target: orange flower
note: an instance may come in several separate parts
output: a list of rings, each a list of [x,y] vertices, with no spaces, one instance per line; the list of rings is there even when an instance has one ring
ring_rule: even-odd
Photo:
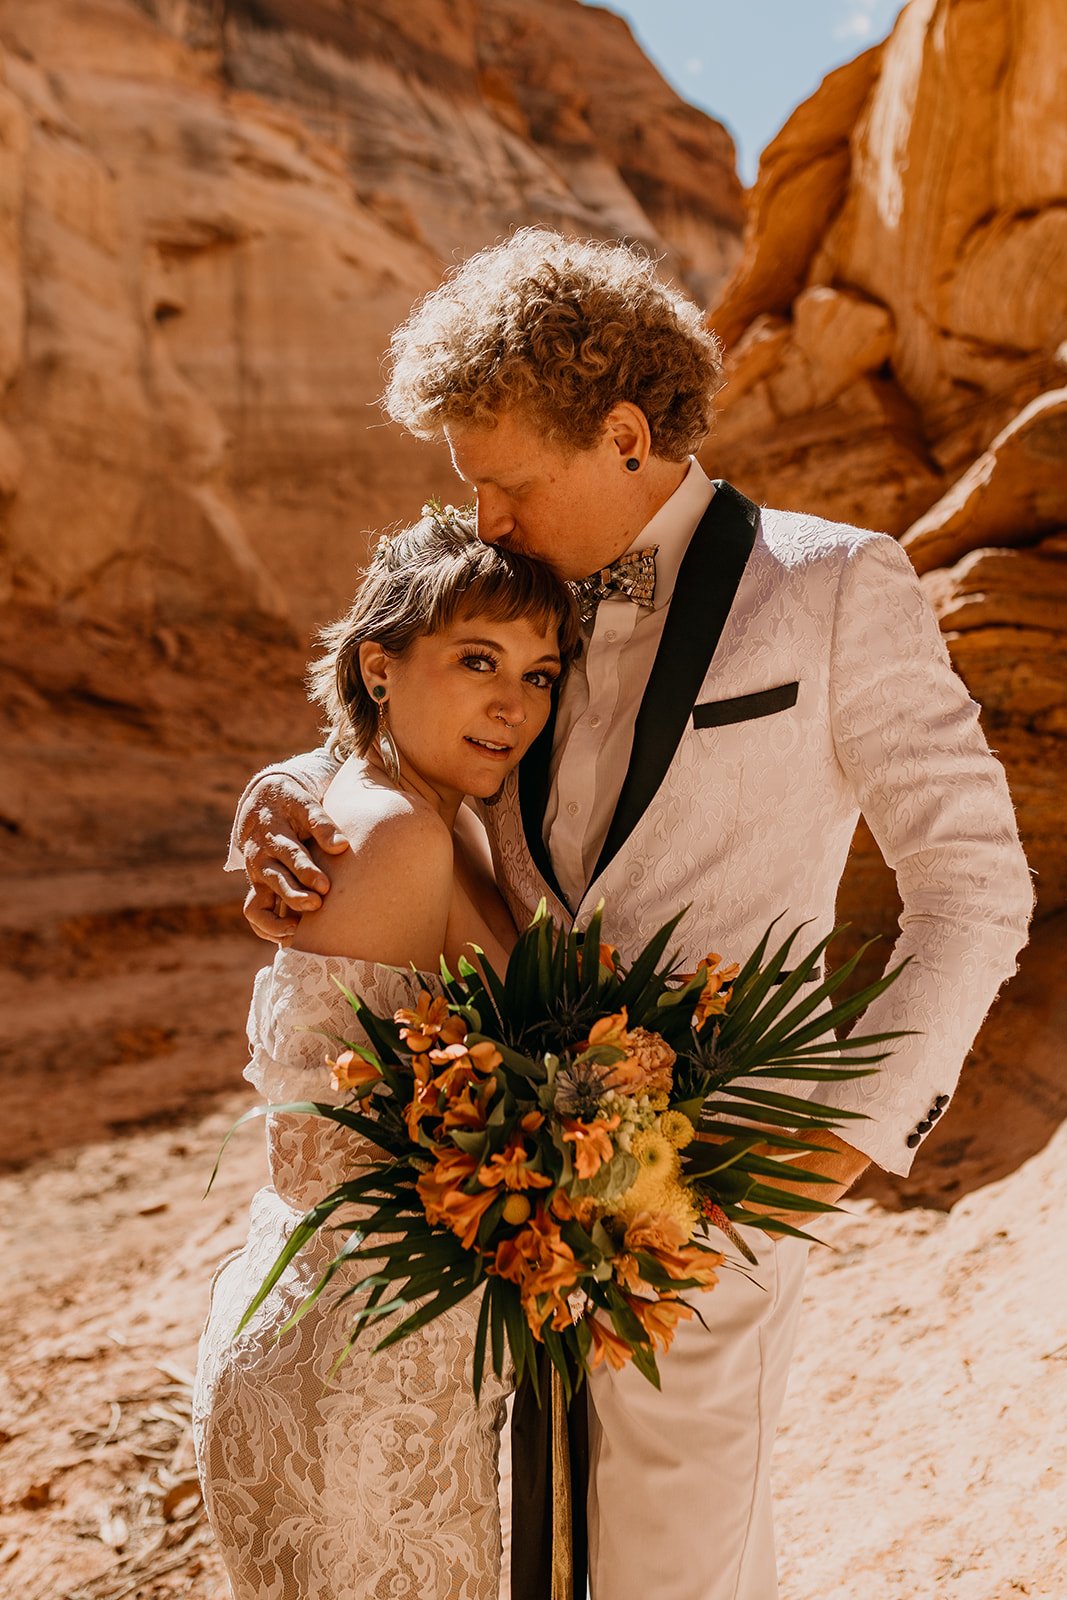
[[[639,1320],[654,1345],[667,1352],[673,1340],[679,1321],[691,1319],[694,1314],[692,1307],[673,1297],[664,1297],[650,1300],[627,1295],[627,1303]]]
[[[491,1271],[519,1286],[524,1310],[532,1330],[538,1337],[541,1324],[547,1312],[557,1310],[580,1276],[581,1268],[569,1246],[564,1242],[557,1225],[540,1202],[532,1219],[514,1238],[502,1241],[498,1246]],[[548,1308],[538,1305],[539,1298],[548,1296]]]
[[[598,1118],[591,1122],[585,1123],[569,1119],[562,1119],[563,1140],[574,1144],[574,1162],[579,1178],[585,1179],[594,1176],[604,1162],[610,1160],[614,1152],[610,1134],[619,1124],[620,1118],[617,1113],[608,1118]]]
[[[627,1031],[627,1009],[624,1005],[619,1012],[599,1019],[592,1026],[586,1044],[586,1048],[607,1047],[623,1051],[627,1049],[628,1036]]]
[[[479,1172],[479,1181],[486,1186],[497,1186],[502,1183],[509,1190],[551,1187],[552,1181],[550,1177],[531,1170],[527,1164],[528,1153],[520,1134],[514,1134],[503,1151],[495,1153]]]
[[[624,1240],[626,1249],[633,1252],[642,1251],[650,1255],[675,1280],[693,1279],[702,1287],[713,1288],[718,1280],[717,1267],[722,1265],[724,1258],[721,1254],[685,1243],[685,1232],[674,1218],[667,1215],[642,1212],[637,1215],[627,1229]]]
[[[523,1116],[520,1121],[520,1125],[525,1133],[532,1133],[540,1129],[543,1124],[545,1119],[543,1113],[539,1111],[530,1111]]]
[[[643,1028],[635,1028],[626,1033],[624,1047],[627,1055],[624,1060],[607,1069],[606,1085],[620,1094],[635,1097],[642,1095],[662,1099],[664,1106],[672,1086],[672,1070],[677,1058],[674,1051],[661,1035]]]
[[[616,1370],[621,1370],[631,1358],[631,1348],[627,1341],[617,1334],[612,1328],[595,1317],[590,1317],[586,1320],[592,1336],[590,1367],[594,1369],[606,1359],[609,1365]]]
[[[635,1256],[627,1252],[622,1252],[615,1256],[612,1264],[615,1278],[620,1285],[636,1293],[643,1285]]]
[[[400,1037],[405,1041],[408,1050],[416,1054],[428,1050],[438,1038],[446,1044],[460,1042],[466,1037],[467,1026],[463,1018],[449,1013],[447,1002],[443,996],[431,997],[427,991],[420,991],[415,1009],[399,1008],[394,1014],[394,1020],[399,1026]]]
[[[624,1242],[628,1250],[677,1250],[686,1243],[686,1234],[678,1221],[668,1214],[643,1211],[633,1218],[626,1230]]]
[[[415,1094],[405,1109],[405,1120],[409,1136],[415,1143],[418,1139],[418,1125],[425,1116],[440,1116],[440,1090],[435,1080],[420,1081],[420,1076],[417,1072]]]
[[[502,1063],[503,1058],[499,1050],[489,1041],[482,1041],[468,1047],[468,1054],[476,1070],[485,1075],[492,1073]]]
[[[601,942],[598,947],[597,956],[599,965],[606,968],[613,975],[617,972],[618,954],[617,948],[607,942]],[[583,945],[581,958],[583,978],[585,974],[585,966],[587,959],[592,953],[592,945]]]
[[[451,1069],[461,1066],[469,1073],[477,1072],[487,1077],[502,1061],[502,1055],[490,1041],[483,1041],[469,1046],[464,1042],[457,1042],[429,1051],[429,1060],[436,1066]]]
[[[718,965],[722,958],[719,954],[711,952],[700,961],[694,973],[685,975],[686,981],[690,981],[703,972],[705,981],[693,1018],[693,1025],[698,1029],[702,1027],[709,1016],[723,1013],[731,996],[730,985],[740,972],[738,964],[731,964],[717,971]]]
[[[331,1083],[337,1093],[356,1089],[366,1084],[380,1080],[381,1074],[378,1067],[365,1060],[352,1049],[346,1049],[340,1053],[336,1059],[326,1057],[326,1064],[331,1070]]]
[[[601,965],[605,967],[613,974],[617,973],[618,965],[618,949],[611,944],[602,942],[599,949],[599,960]]]
[[[570,1197],[560,1188],[552,1197],[549,1203],[550,1211],[560,1222],[576,1220],[582,1227],[588,1229],[600,1213],[600,1205],[591,1197]]]
[[[432,1224],[443,1224],[456,1234],[465,1248],[470,1249],[474,1246],[481,1219],[496,1197],[491,1190],[469,1195],[462,1186],[474,1173],[477,1163],[473,1157],[461,1151],[452,1151],[440,1157],[432,1170],[421,1175],[416,1186],[428,1221]]]
[[[457,1128],[469,1131],[482,1131],[486,1125],[488,1103],[495,1091],[495,1085],[487,1083],[474,1085],[468,1083],[461,1094],[450,1099],[441,1120],[443,1129]]]

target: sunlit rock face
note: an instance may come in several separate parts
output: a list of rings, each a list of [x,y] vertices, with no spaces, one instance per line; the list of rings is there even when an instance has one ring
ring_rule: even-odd
[[[428,493],[451,488],[447,459],[384,425],[375,403],[388,333],[451,261],[527,222],[587,235],[640,239],[705,299],[714,296],[739,254],[742,198],[728,134],[669,90],[618,18],[568,0],[344,0],[34,0],[0,0],[0,507],[4,528],[0,591],[6,599],[74,602],[81,614],[188,623],[214,618],[307,628],[348,592],[369,531],[416,513]]]
[[[910,0],[889,40],[828,77],[814,96],[796,111],[762,157],[741,265],[711,315],[731,354],[731,380],[711,458],[778,504],[802,504],[902,534],[1030,399],[1063,381],[1055,353],[1067,334],[1062,264],[1067,252],[1067,172],[1058,77],[1067,19],[1057,0]]]
[[[1043,913],[1067,900],[1067,860],[1059,821],[1065,777],[1064,602],[1067,591],[1067,398],[1063,389],[1067,332],[1067,158],[1057,64],[1063,60],[1067,14],[1055,0],[910,0],[888,41],[829,76],[765,151],[753,196],[743,258],[710,319],[728,345],[728,377],[718,429],[704,453],[708,465],[766,503],[803,509],[896,534],[910,553],[939,615],[955,664],[980,704],[990,742],[1005,761]],[[842,891],[842,912],[865,932],[891,931],[896,909],[892,881],[863,829]]]

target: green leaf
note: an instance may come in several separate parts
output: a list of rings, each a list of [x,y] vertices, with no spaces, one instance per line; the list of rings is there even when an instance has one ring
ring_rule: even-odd
[[[812,1119],[812,1102],[775,1091],[769,1091],[723,1083],[716,1087],[715,1093],[726,1095],[756,1107],[765,1107],[794,1113],[801,1118]],[[836,1108],[821,1108],[836,1119],[849,1120],[868,1120],[867,1114]],[[708,1105],[709,1112],[734,1113],[735,1107],[718,1105],[712,1100]]]
[[[488,1287],[483,1295],[475,1334],[472,1364],[472,1383],[475,1400],[480,1400],[489,1318],[491,1305]]]

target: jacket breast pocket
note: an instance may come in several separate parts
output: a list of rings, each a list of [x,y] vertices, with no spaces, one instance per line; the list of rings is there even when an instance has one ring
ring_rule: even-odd
[[[799,682],[796,681],[750,694],[697,704],[694,708],[692,720],[694,728],[702,729],[726,726],[770,716],[792,708],[797,703]]]

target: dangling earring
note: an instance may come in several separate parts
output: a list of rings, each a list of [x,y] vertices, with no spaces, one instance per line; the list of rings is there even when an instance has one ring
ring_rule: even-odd
[[[399,784],[401,775],[399,754],[387,722],[387,691],[384,685],[376,685],[371,692],[378,704],[378,717],[377,736],[384,766],[388,776],[394,783]]]

